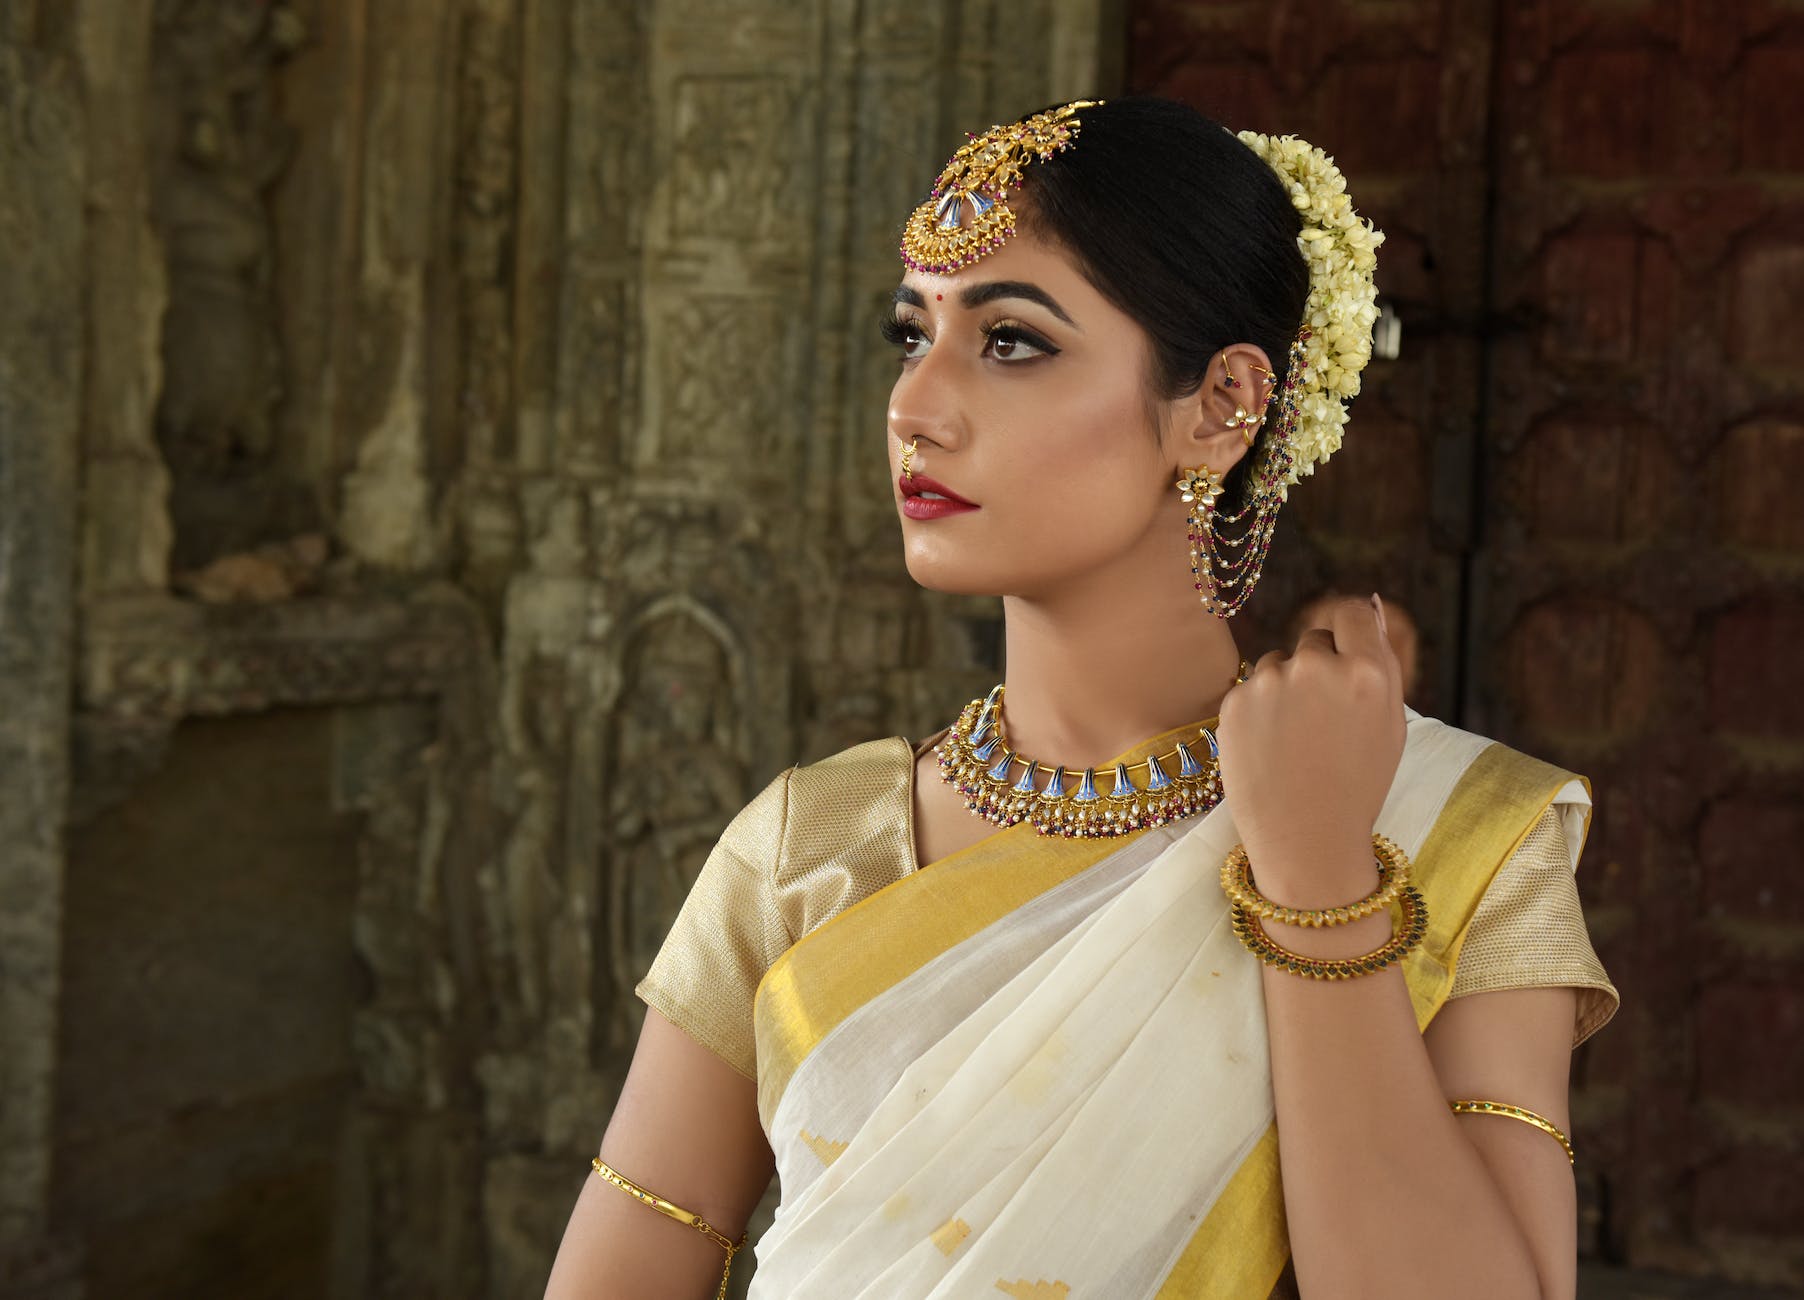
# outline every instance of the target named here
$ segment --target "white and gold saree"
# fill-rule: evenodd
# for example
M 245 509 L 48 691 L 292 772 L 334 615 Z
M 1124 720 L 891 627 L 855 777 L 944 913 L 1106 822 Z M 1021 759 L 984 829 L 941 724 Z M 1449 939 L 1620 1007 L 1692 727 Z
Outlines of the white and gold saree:
M 782 1187 L 776 1223 L 756 1244 L 755 1297 L 1147 1296 L 1267 1297 L 1287 1259 L 1259 963 L 1232 936 L 1218 866 L 1237 838 L 1228 802 L 1199 819 L 1120 840 L 1050 840 L 1020 825 L 921 870 L 913 866 L 909 789 L 913 751 L 893 740 L 789 773 L 730 829 L 639 993 L 754 1078 Z M 1404 974 L 1422 1026 L 1451 995 L 1533 983 L 1583 988 L 1575 1040 L 1592 1033 L 1614 1011 L 1615 995 L 1587 941 L 1571 881 L 1591 810 L 1584 779 L 1412 711 L 1405 754 L 1376 827 L 1412 856 L 1433 924 Z M 1506 874 L 1507 915 L 1484 916 L 1488 888 Z M 884 884 L 884 854 L 895 855 L 897 805 L 906 850 Z M 848 835 L 836 845 L 818 832 L 837 817 Z M 1126 759 L 1167 747 L 1174 734 L 1152 738 Z

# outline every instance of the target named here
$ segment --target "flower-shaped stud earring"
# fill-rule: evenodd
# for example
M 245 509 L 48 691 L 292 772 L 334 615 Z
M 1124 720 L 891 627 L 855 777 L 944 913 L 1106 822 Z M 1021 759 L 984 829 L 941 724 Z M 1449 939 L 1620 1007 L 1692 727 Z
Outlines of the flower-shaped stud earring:
M 1188 505 L 1200 504 L 1204 512 L 1213 510 L 1215 501 L 1223 489 L 1222 478 L 1205 464 L 1195 469 L 1185 469 L 1175 486 L 1179 489 L 1182 501 Z

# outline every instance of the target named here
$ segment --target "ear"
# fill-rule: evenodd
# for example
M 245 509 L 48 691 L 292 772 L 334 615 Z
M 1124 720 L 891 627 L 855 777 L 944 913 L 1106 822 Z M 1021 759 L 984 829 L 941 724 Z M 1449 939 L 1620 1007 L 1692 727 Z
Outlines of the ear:
M 1238 343 L 1221 350 L 1212 358 L 1199 390 L 1174 404 L 1172 428 L 1175 436 L 1170 449 L 1182 469 L 1204 464 L 1223 477 L 1251 450 L 1252 440 L 1263 430 L 1273 408 L 1274 385 L 1267 353 L 1252 343 Z

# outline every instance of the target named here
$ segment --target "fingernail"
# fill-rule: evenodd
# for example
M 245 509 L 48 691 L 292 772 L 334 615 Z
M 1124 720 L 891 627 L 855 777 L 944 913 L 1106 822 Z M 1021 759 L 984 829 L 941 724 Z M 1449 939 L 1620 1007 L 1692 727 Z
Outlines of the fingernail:
M 1385 617 L 1384 606 L 1381 598 L 1375 591 L 1371 597 L 1376 617 L 1381 630 L 1388 636 L 1388 629 Z

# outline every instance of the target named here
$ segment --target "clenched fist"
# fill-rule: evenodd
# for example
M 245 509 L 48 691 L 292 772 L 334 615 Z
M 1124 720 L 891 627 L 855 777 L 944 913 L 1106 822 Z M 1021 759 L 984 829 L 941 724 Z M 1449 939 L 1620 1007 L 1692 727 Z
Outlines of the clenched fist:
M 1382 602 L 1375 596 L 1338 599 L 1321 610 L 1320 625 L 1303 630 L 1292 652 L 1273 651 L 1259 659 L 1248 679 L 1225 695 L 1217 735 L 1225 794 L 1260 890 L 1275 901 L 1291 906 L 1318 907 L 1349 903 L 1369 890 L 1375 877 L 1370 843 L 1375 821 L 1393 781 L 1406 739 L 1400 664 L 1384 632 Z

